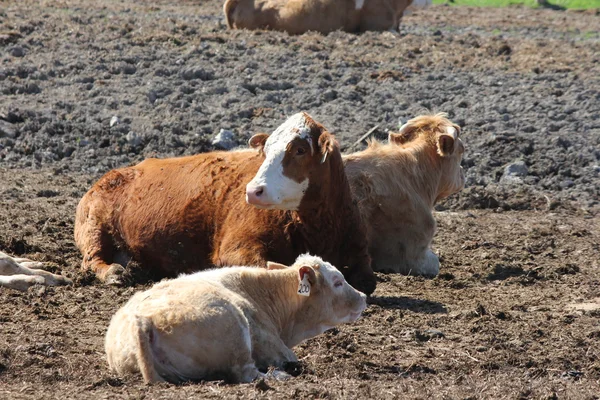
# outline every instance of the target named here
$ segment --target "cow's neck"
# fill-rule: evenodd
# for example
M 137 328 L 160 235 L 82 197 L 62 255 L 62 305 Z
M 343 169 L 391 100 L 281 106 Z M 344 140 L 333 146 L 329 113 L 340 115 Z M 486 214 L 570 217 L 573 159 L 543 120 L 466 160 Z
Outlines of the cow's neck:
M 242 283 L 238 290 L 245 292 L 252 303 L 257 305 L 258 312 L 253 316 L 259 324 L 267 325 L 274 329 L 286 345 L 293 347 L 289 343 L 294 340 L 294 333 L 297 329 L 296 317 L 307 297 L 300 296 L 297 292 L 299 279 L 297 270 L 293 268 L 270 271 L 258 270 L 251 270 L 241 276 Z
M 434 206 L 437 199 L 440 188 L 442 174 L 440 161 L 438 156 L 432 154 L 427 147 L 431 145 L 422 144 L 408 150 L 416 160 L 416 174 L 412 176 L 413 182 L 412 182 L 414 190 L 421 196 L 422 200 L 426 202 L 430 209 Z M 409 173 L 407 176 L 411 176 Z
M 294 226 L 297 233 L 303 236 L 303 240 L 307 245 L 306 251 L 328 258 L 328 252 L 333 253 L 337 252 L 339 242 L 346 229 L 355 229 L 357 210 L 353 204 L 349 184 L 343 166 L 341 155 L 339 151 L 334 151 L 330 156 L 330 172 L 328 177 L 317 184 L 311 183 L 308 188 L 304 198 L 313 199 L 308 201 L 303 200 L 299 208 L 294 214 Z M 332 235 L 324 239 L 322 232 L 332 232 Z M 335 262 L 331 257 L 328 261 Z

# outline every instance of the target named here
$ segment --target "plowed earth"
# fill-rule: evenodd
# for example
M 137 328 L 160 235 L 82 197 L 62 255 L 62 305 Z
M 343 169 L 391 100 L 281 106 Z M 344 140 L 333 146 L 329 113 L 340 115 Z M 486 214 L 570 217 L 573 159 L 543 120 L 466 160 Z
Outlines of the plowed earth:
M 519 8 L 479 9 L 436 6 L 405 18 L 400 32 L 290 36 L 284 33 L 229 31 L 223 26 L 221 4 L 216 1 L 10 1 L 0 7 L 0 251 L 49 262 L 49 268 L 73 278 L 74 287 L 32 288 L 25 293 L 0 288 L 0 398 L 108 398 L 396 398 L 548 398 L 598 399 L 600 395 L 600 226 L 598 216 L 600 189 L 600 16 L 594 12 L 568 12 Z M 222 128 L 233 130 L 238 144 L 243 146 L 252 133 L 271 130 L 290 114 L 304 109 L 336 133 L 346 152 L 363 147 L 353 143 L 376 124 L 378 138 L 410 117 L 428 111 L 445 111 L 463 127 L 467 188 L 438 206 L 438 231 L 433 246 L 442 260 L 442 273 L 435 279 L 378 274 L 380 281 L 363 318 L 304 343 L 295 350 L 302 362 L 293 368 L 294 379 L 236 386 L 221 382 L 144 386 L 139 376 L 120 378 L 109 372 L 103 353 L 104 332 L 113 313 L 135 292 L 149 286 L 142 282 L 126 288 L 105 287 L 79 268 L 80 258 L 72 237 L 75 208 L 79 199 L 104 171 L 152 156 L 173 156 L 211 150 L 211 138 Z M 514 178 L 504 173 L 506 165 L 522 160 L 528 171 Z

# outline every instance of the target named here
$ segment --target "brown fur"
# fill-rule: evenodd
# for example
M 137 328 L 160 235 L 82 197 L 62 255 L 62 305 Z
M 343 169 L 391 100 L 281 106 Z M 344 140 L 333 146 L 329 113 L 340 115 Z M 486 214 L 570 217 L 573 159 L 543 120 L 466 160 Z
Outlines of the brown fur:
M 413 0 L 365 0 L 362 8 L 356 9 L 356 0 L 227 0 L 224 5 L 224 11 L 229 29 L 267 29 L 285 31 L 291 34 L 301 34 L 308 31 L 315 31 L 323 33 L 339 30 L 350 32 L 369 31 L 367 30 L 382 31 L 391 29 L 398 30 L 399 23 L 405 9 L 410 6 Z
M 188 157 L 167 159 L 148 159 L 135 166 L 110 171 L 95 184 L 79 203 L 75 223 L 75 240 L 83 255 L 82 268 L 92 269 L 101 280 L 110 280 L 122 270 L 123 259 L 130 257 L 139 262 L 143 268 L 155 272 L 160 276 L 174 276 L 180 273 L 201 270 L 212 266 L 247 265 L 265 266 L 268 260 L 290 265 L 300 253 L 310 252 L 336 265 L 349 267 L 344 273 L 348 282 L 369 294 L 375 289 L 375 279 L 370 266 L 365 230 L 356 206 L 352 200 L 338 144 L 331 135 L 334 145 L 319 176 L 313 176 L 298 211 L 261 210 L 245 203 L 245 186 L 255 175 L 264 158 L 261 153 L 252 150 L 208 153 Z M 321 125 L 315 123 L 314 133 L 329 135 Z M 320 163 L 320 155 L 316 154 L 311 159 Z
M 441 114 L 431 116 L 422 116 L 409 121 L 399 133 L 390 133 L 388 145 L 373 140 L 364 151 L 345 156 L 346 171 L 354 197 L 358 203 L 362 217 L 367 225 L 367 233 L 374 270 L 427 275 L 436 275 L 439 270 L 439 260 L 429 249 L 435 230 L 435 221 L 432 215 L 433 205 L 441 199 L 455 193 L 464 186 L 464 178 L 460 164 L 464 148 L 460 139 L 455 140 L 447 132 L 447 127 L 453 127 L 459 133 L 460 129 Z

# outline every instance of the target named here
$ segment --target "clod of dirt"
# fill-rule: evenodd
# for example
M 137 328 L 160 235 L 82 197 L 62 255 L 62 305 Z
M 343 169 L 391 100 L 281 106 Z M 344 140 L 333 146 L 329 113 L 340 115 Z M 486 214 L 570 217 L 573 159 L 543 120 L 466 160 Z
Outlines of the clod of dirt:
M 561 267 L 559 267 L 554 271 L 558 274 L 563 275 L 572 275 L 576 274 L 580 272 L 580 268 L 576 265 L 569 263 Z
M 270 390 L 275 390 L 270 386 L 269 386 L 265 380 L 265 379 L 262 378 L 256 382 L 255 385 L 254 385 L 257 390 L 264 392 Z
M 288 362 L 284 363 L 283 368 L 284 371 L 294 377 L 304 374 L 314 374 L 314 370 L 310 369 L 307 363 L 303 361 L 299 361 L 295 362 Z
M 429 341 L 436 338 L 444 338 L 445 334 L 442 332 L 438 330 L 434 329 L 429 329 L 424 331 L 416 330 L 415 333 L 415 338 L 419 341 L 424 342 Z

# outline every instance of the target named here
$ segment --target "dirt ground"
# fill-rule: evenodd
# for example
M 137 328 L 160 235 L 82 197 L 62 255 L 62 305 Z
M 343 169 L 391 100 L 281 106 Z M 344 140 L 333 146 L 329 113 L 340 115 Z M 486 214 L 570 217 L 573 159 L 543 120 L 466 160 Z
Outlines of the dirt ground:
M 600 134 L 600 16 L 596 11 L 568 12 L 520 8 L 482 9 L 435 6 L 405 18 L 399 35 L 388 32 L 357 35 L 338 32 L 325 36 L 312 33 L 294 37 L 282 33 L 226 31 L 218 1 L 10 1 L 0 3 L 0 251 L 48 262 L 49 268 L 73 278 L 75 286 L 52 288 L 35 287 L 24 293 L 0 288 L 0 399 L 89 398 L 327 398 L 600 399 Z M 221 128 L 233 130 L 237 144 L 243 145 L 252 133 L 277 127 L 285 116 L 304 109 L 335 132 L 346 152 L 361 148 L 352 144 L 373 126 L 380 126 L 374 135 L 381 137 L 409 117 L 428 111 L 445 111 L 464 128 L 466 188 L 437 207 L 438 232 L 432 246 L 440 255 L 443 270 L 436 279 L 378 274 L 380 282 L 362 319 L 330 331 L 295 348 L 302 363 L 289 370 L 298 376 L 289 381 L 241 385 L 213 383 L 144 386 L 139 376 L 120 378 L 108 372 L 103 349 L 104 332 L 114 311 L 147 283 L 125 288 L 105 287 L 79 268 L 80 258 L 72 237 L 75 208 L 80 198 L 104 171 L 152 156 L 172 156 L 212 150 L 211 139 Z

